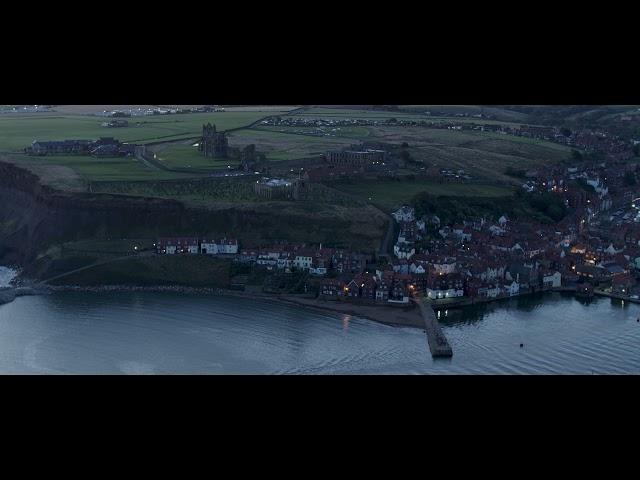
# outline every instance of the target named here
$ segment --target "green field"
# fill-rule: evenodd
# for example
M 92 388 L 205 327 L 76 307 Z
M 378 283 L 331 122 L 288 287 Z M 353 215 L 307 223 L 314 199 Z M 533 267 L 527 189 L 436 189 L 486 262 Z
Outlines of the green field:
M 11 152 L 19 152 L 36 140 L 96 139 L 102 136 L 112 136 L 124 142 L 146 143 L 200 135 L 202 123 L 213 122 L 220 129 L 230 129 L 249 125 L 261 118 L 280 111 L 240 111 L 162 116 L 135 117 L 129 118 L 130 126 L 123 128 L 107 128 L 100 126 L 107 119 L 85 115 L 66 115 L 44 114 L 8 115 L 0 117 L 0 152 L 5 152 L 2 158 L 27 168 L 37 174 L 44 183 L 67 190 L 81 190 L 86 187 L 87 182 L 127 180 L 153 180 L 176 179 L 190 177 L 188 173 L 167 172 L 130 158 L 95 158 L 88 156 L 58 156 L 36 157 Z M 186 155 L 190 150 L 186 148 L 174 153 L 169 152 L 168 165 L 183 167 L 187 165 L 210 165 L 210 160 L 194 155 Z
M 268 131 L 280 133 L 302 135 L 330 139 L 334 137 L 345 138 L 353 138 L 358 140 L 365 139 L 370 136 L 370 132 L 368 128 L 361 126 L 335 127 L 309 127 L 269 126 L 261 126 L 256 128 L 256 130 L 264 131 Z
M 255 181 L 253 177 L 227 178 L 212 178 L 201 177 L 174 181 L 129 181 L 95 182 L 92 189 L 96 193 L 109 193 L 126 195 L 172 199 L 176 199 L 190 206 L 205 207 L 213 205 L 257 202 L 263 200 L 255 195 L 253 187 Z
M 509 167 L 524 169 L 538 168 L 565 160 L 570 156 L 571 151 L 568 147 L 553 143 L 519 137 L 483 132 L 462 131 L 413 127 L 371 127 L 372 137 L 391 144 L 408 143 L 411 156 L 416 160 L 424 163 L 427 172 L 436 175 L 440 169 L 461 169 L 476 178 L 489 181 L 514 182 L 514 180 L 503 173 Z
M 104 136 L 113 136 L 124 142 L 132 142 L 143 143 L 187 136 L 196 136 L 201 133 L 202 125 L 209 122 L 214 123 L 220 130 L 224 130 L 246 126 L 264 117 L 278 112 L 262 112 L 241 111 L 237 112 L 218 112 L 214 113 L 135 117 L 128 118 L 130 127 L 120 128 L 105 128 L 100 125 L 109 119 L 100 117 L 76 115 L 35 114 L 27 115 L 7 115 L 0 117 L 0 151 L 18 151 L 28 146 L 35 140 L 94 139 Z
M 229 283 L 229 274 L 231 262 L 204 255 L 165 255 L 150 257 L 137 257 L 97 266 L 68 276 L 52 282 L 54 284 L 89 285 L 126 285 L 147 286 L 180 285 L 194 287 L 227 287 Z M 43 268 L 42 278 L 48 278 L 72 269 L 92 264 L 98 257 L 89 254 L 85 255 L 81 254 L 69 255 L 52 261 Z
M 193 146 L 193 141 L 185 143 L 175 143 L 162 145 L 153 151 L 156 153 L 156 160 L 170 168 L 209 170 L 214 170 L 228 167 L 229 166 L 234 167 L 239 164 L 239 160 L 206 157 Z
M 33 157 L 25 155 L 10 155 L 6 158 L 17 165 L 24 167 L 30 170 L 40 177 L 43 182 L 59 188 L 65 188 L 66 183 L 86 186 L 87 182 L 127 180 L 161 180 L 187 178 L 192 175 L 184 173 L 174 173 L 148 167 L 133 158 L 96 158 L 88 156 L 71 156 Z
M 270 114 L 287 115 L 284 109 L 273 111 L 232 111 L 204 114 L 134 117 L 129 119 L 131 127 L 111 129 L 99 126 L 106 119 L 85 115 L 64 115 L 50 114 L 10 115 L 0 117 L 0 152 L 19 151 L 36 139 L 93 139 L 102 136 L 114 136 L 122 141 L 157 144 L 152 147 L 158 161 L 170 168 L 184 170 L 180 172 L 168 172 L 154 165 L 128 158 L 100 158 L 73 156 L 32 157 L 21 154 L 5 154 L 6 158 L 35 172 L 47 183 L 63 189 L 82 190 L 91 182 L 185 179 L 215 170 L 237 166 L 238 161 L 206 158 L 199 153 L 190 140 L 166 143 L 159 142 L 199 136 L 203 122 L 213 122 L 221 129 L 241 128 L 229 133 L 229 145 L 240 149 L 251 143 L 272 162 L 319 157 L 328 150 L 347 148 L 362 141 L 379 141 L 396 147 L 405 141 L 409 146 L 409 154 L 418 163 L 407 164 L 407 168 L 436 177 L 441 169 L 463 170 L 477 181 L 489 183 L 497 181 L 515 184 L 516 180 L 503 174 L 508 167 L 523 169 L 537 168 L 562 161 L 569 157 L 571 149 L 558 144 L 486 132 L 449 130 L 419 127 L 402 127 L 385 125 L 325 128 L 329 136 L 314 135 L 315 127 L 264 127 L 242 128 Z M 389 112 L 316 107 L 302 111 L 301 117 L 363 118 L 384 119 L 393 117 L 400 118 L 430 119 L 430 117 L 409 112 Z M 463 121 L 474 121 L 478 119 L 455 119 Z M 458 106 L 453 112 L 468 107 Z
M 268 160 L 287 160 L 314 157 L 324 154 L 327 150 L 347 147 L 352 144 L 353 140 L 335 137 L 318 137 L 277 132 L 272 130 L 254 129 L 245 129 L 229 133 L 229 144 L 240 148 L 253 143 L 259 152 L 266 154 Z
M 291 114 L 293 116 L 310 119 L 325 119 L 329 120 L 352 119 L 359 119 L 385 122 L 389 119 L 406 120 L 442 122 L 450 122 L 488 124 L 495 124 L 516 127 L 526 123 L 527 116 L 519 113 L 498 109 L 460 106 L 455 108 L 448 106 L 424 106 L 420 108 L 415 105 L 413 110 L 409 109 L 398 111 L 380 111 L 356 109 L 315 107 Z M 482 113 L 495 115 L 499 118 L 490 120 L 485 118 L 465 117 L 456 117 L 455 114 L 463 112 L 474 114 Z M 425 111 L 433 110 L 432 115 L 426 115 Z M 438 115 L 434 113 L 442 111 L 446 115 Z
M 408 180 L 369 180 L 350 183 L 335 183 L 334 187 L 351 195 L 379 206 L 388 211 L 394 210 L 405 204 L 409 203 L 416 194 L 424 192 L 434 195 L 472 197 L 505 197 L 510 195 L 514 192 L 509 188 L 491 185 L 451 183 L 439 183 L 431 181 L 419 180 L 412 181 Z

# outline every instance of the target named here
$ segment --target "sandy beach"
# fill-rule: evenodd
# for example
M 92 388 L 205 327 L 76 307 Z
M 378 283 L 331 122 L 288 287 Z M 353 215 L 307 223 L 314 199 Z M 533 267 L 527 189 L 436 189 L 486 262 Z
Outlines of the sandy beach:
M 378 306 L 374 305 L 365 305 L 355 304 L 337 301 L 327 301 L 310 298 L 304 298 L 291 295 L 279 295 L 281 296 L 268 297 L 285 303 L 292 304 L 360 317 L 389 325 L 398 326 L 420 328 L 424 329 L 425 324 L 418 308 L 413 305 L 406 307 L 395 307 L 382 305 Z

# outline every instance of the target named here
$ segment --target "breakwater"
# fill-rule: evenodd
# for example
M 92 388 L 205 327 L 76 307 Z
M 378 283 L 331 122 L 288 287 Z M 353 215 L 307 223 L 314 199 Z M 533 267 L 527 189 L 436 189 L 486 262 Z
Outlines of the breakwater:
M 430 306 L 426 305 L 421 298 L 417 298 L 413 301 L 418 305 L 425 323 L 425 330 L 432 357 L 452 357 L 453 353 L 452 349 L 448 341 L 441 328 L 433 310 Z

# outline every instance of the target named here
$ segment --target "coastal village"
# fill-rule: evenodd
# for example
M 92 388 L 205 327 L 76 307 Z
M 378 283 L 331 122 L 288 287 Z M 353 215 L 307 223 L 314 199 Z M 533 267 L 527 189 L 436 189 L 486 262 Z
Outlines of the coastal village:
M 505 214 L 497 218 L 470 217 L 459 223 L 443 224 L 437 215 L 417 217 L 415 207 L 406 205 L 391 214 L 398 230 L 392 254 L 345 250 L 316 245 L 282 243 L 256 249 L 243 249 L 237 239 L 159 238 L 156 246 L 158 254 L 198 254 L 219 255 L 274 275 L 298 272 L 304 274 L 303 291 L 320 299 L 362 303 L 406 305 L 416 294 L 435 305 L 450 305 L 474 303 L 551 290 L 571 291 L 583 296 L 601 294 L 632 301 L 640 300 L 640 284 L 637 278 L 640 271 L 640 198 L 636 203 L 638 170 L 625 164 L 618 143 L 607 143 L 605 161 L 577 159 L 573 163 L 543 170 L 524 172 L 523 192 L 552 194 L 561 199 L 568 213 L 561 221 L 551 224 L 512 218 Z M 331 153 L 331 164 L 382 162 L 386 156 L 383 151 L 371 151 Z
M 357 248 L 347 249 L 283 242 L 248 250 L 237 238 L 165 237 L 157 239 L 154 248 L 158 255 L 212 255 L 228 259 L 253 271 L 262 271 L 267 276 L 302 274 L 297 290 L 327 300 L 392 305 L 408 305 L 412 297 L 419 296 L 435 305 L 460 305 L 511 297 L 547 290 L 573 291 L 581 295 L 605 294 L 632 301 L 640 300 L 640 285 L 636 277 L 640 269 L 640 204 L 638 184 L 639 169 L 625 162 L 635 154 L 640 142 L 622 140 L 605 132 L 522 125 L 517 128 L 496 124 L 451 121 L 443 122 L 389 119 L 384 122 L 400 126 L 476 130 L 540 139 L 564 144 L 575 149 L 572 159 L 543 170 L 515 170 L 507 173 L 521 181 L 521 190 L 528 195 L 551 195 L 561 202 L 567 213 L 559 222 L 546 223 L 503 215 L 492 218 L 488 216 L 470 216 L 456 223 L 444 223 L 437 214 L 417 216 L 415 206 L 405 205 L 391 214 L 395 225 L 392 249 L 376 253 Z M 369 142 L 326 152 L 319 163 L 287 177 L 258 179 L 252 189 L 261 198 L 298 200 L 303 195 L 307 182 L 380 173 L 399 168 L 403 163 L 387 150 L 387 145 Z M 121 142 L 110 136 L 95 140 L 35 141 L 24 152 L 38 156 L 60 154 L 104 156 L 142 155 L 142 147 Z M 343 127 L 378 124 L 377 120 L 332 120 L 271 117 L 261 123 L 270 126 L 315 128 L 319 135 L 332 135 Z M 227 158 L 230 150 L 226 133 L 207 123 L 197 148 L 203 156 Z M 242 170 L 253 172 L 264 161 L 251 145 L 240 152 Z M 472 179 L 462 170 L 441 170 L 439 175 L 464 181 Z M 113 120 L 103 125 L 111 128 L 127 126 L 126 120 Z M 111 112 L 111 117 L 130 116 L 131 112 Z

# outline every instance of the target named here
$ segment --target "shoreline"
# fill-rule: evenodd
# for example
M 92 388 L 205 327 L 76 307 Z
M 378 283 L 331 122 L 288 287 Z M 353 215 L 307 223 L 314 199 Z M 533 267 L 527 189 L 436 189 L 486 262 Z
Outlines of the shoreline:
M 397 307 L 382 305 L 361 305 L 338 301 L 332 302 L 304 296 L 299 297 L 294 294 L 271 294 L 214 288 L 177 286 L 138 286 L 116 285 L 90 286 L 66 285 L 62 286 L 47 286 L 42 293 L 47 294 L 59 292 L 87 292 L 94 293 L 117 292 L 165 292 L 228 297 L 251 298 L 272 301 L 288 305 L 295 305 L 327 312 L 339 313 L 358 317 L 391 326 L 410 327 L 424 329 L 424 321 L 418 309 L 413 305 L 406 307 Z
M 87 292 L 94 293 L 117 292 L 165 292 L 198 295 L 249 298 L 272 301 L 287 305 L 295 305 L 322 311 L 354 316 L 390 326 L 418 328 L 424 330 L 424 319 L 413 303 L 405 307 L 375 304 L 362 304 L 346 302 L 337 300 L 331 301 L 305 295 L 285 294 L 271 294 L 253 291 L 246 291 L 207 287 L 192 287 L 176 285 L 155 286 L 111 285 L 86 286 L 72 285 L 43 286 L 41 290 L 32 288 L 27 285 L 0 289 L 0 305 L 9 303 L 19 296 L 46 294 L 61 292 Z M 457 301 L 448 303 L 425 302 L 425 305 L 435 310 L 459 308 L 514 299 L 536 294 L 566 292 L 576 294 L 575 288 L 561 287 L 547 290 L 540 290 L 507 297 Z M 619 295 L 597 290 L 594 295 L 627 301 L 640 304 L 640 300 L 623 298 Z

